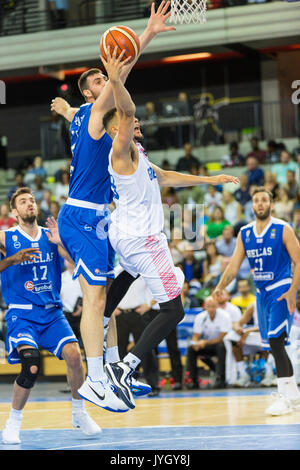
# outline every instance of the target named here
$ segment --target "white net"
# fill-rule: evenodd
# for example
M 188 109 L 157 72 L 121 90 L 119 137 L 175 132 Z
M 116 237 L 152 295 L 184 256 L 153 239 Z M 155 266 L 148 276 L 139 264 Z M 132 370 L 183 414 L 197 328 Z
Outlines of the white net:
M 171 0 L 171 11 L 170 22 L 175 23 L 206 23 L 206 0 Z

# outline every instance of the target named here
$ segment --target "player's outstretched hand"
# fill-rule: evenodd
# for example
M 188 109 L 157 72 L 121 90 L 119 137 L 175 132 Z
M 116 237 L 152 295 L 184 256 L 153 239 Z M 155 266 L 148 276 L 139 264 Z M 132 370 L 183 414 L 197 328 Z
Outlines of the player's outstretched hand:
M 124 66 L 125 66 L 132 60 L 132 56 L 130 56 L 123 61 L 124 54 L 127 52 L 124 48 L 121 53 L 117 57 L 118 46 L 116 46 L 112 52 L 109 45 L 107 49 L 107 55 L 106 59 L 101 55 L 100 57 L 104 65 L 108 75 L 110 82 L 117 82 L 120 78 L 121 72 Z
M 55 244 L 61 244 L 61 241 L 59 235 L 58 225 L 54 217 L 49 217 L 46 222 L 46 226 L 48 227 L 49 231 L 50 232 L 46 232 L 47 238 L 48 236 L 49 241 Z
M 231 183 L 238 184 L 239 182 L 239 178 L 231 175 L 224 174 L 220 174 L 215 176 L 217 182 L 215 183 L 218 184 L 227 183 Z
M 34 259 L 38 259 L 40 258 L 40 254 L 41 252 L 36 248 L 27 248 L 19 251 L 10 257 L 9 258 L 11 262 L 12 265 L 16 265 L 21 263 L 25 261 L 34 261 Z
M 56 97 L 56 98 L 52 100 L 51 105 L 51 111 L 55 111 L 58 114 L 64 116 L 69 108 L 70 108 L 70 106 L 67 102 L 67 101 L 60 97 Z
M 148 23 L 147 28 L 151 33 L 155 35 L 163 32 L 174 31 L 177 29 L 173 26 L 167 26 L 166 23 L 167 19 L 171 16 L 171 12 L 169 9 L 170 5 L 170 1 L 162 1 L 156 12 L 155 9 L 155 2 L 152 3 L 151 8 L 151 14 Z
M 285 299 L 287 303 L 287 305 L 290 315 L 292 315 L 295 310 L 296 307 L 295 302 L 295 294 L 289 290 L 286 292 L 277 299 L 277 301 L 281 301 Z

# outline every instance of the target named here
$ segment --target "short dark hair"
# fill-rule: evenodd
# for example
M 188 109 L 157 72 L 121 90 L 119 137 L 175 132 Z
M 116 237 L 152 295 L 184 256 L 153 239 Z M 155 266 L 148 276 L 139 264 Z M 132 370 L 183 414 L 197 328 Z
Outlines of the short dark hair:
M 273 202 L 273 197 L 272 192 L 267 189 L 266 187 L 262 186 L 261 187 L 257 187 L 253 192 L 252 197 L 253 200 L 254 195 L 258 193 L 264 192 L 268 194 L 270 199 L 270 202 Z
M 24 187 L 20 188 L 16 191 L 13 194 L 10 200 L 10 208 L 12 209 L 16 209 L 16 198 L 23 194 L 29 194 L 33 196 L 33 192 L 32 192 L 31 188 L 27 187 Z
M 108 129 L 108 125 L 109 123 L 114 117 L 117 111 L 117 109 L 115 108 L 113 108 L 108 111 L 107 111 L 103 117 L 103 125 L 106 130 Z
M 84 96 L 85 98 L 83 91 L 86 89 L 88 89 L 87 84 L 87 78 L 90 76 L 100 73 L 102 73 L 100 69 L 97 68 L 93 68 L 86 71 L 81 74 L 78 80 L 78 86 L 83 97 Z

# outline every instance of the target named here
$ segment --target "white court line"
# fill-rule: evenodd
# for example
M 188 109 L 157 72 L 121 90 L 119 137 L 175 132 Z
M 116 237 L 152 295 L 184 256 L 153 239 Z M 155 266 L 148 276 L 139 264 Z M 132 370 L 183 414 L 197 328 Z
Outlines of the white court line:
M 85 444 L 73 446 L 63 447 L 50 448 L 46 450 L 65 450 L 75 448 L 77 449 L 81 447 L 93 447 L 98 446 L 103 447 L 108 447 L 114 445 L 135 444 L 150 443 L 157 442 L 181 440 L 194 440 L 196 439 L 200 441 L 202 439 L 222 439 L 227 438 L 231 439 L 233 438 L 266 437 L 266 435 L 267 434 L 237 434 L 239 435 L 201 436 L 192 436 L 176 438 L 173 437 L 169 438 L 152 438 L 148 440 L 121 441 L 110 442 L 105 444 L 97 443 Z M 285 433 L 281 434 L 269 434 L 267 437 L 274 437 L 300 436 L 300 433 Z

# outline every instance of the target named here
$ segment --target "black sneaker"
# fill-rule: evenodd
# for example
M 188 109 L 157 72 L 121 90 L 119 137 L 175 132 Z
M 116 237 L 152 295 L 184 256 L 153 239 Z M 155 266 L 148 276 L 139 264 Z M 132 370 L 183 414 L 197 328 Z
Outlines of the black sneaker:
M 107 376 L 114 388 L 114 392 L 120 400 L 122 400 L 129 408 L 133 409 L 135 408 L 135 404 L 131 389 L 132 383 L 132 375 L 134 372 L 134 370 L 130 368 L 128 364 L 120 361 L 116 363 L 109 363 L 105 365 L 105 369 Z

